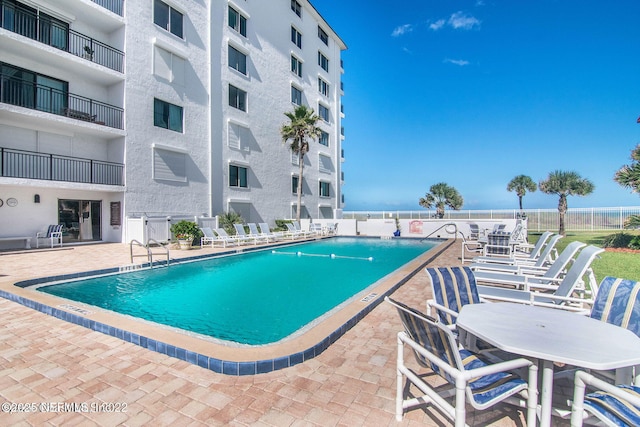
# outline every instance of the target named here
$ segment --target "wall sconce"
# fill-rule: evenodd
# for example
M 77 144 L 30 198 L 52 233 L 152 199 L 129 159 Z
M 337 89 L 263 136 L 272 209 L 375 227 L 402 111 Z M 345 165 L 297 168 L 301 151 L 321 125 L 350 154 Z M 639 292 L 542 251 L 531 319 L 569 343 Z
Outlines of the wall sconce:
M 40 203 L 40 196 L 39 194 L 35 194 L 34 197 L 34 203 Z

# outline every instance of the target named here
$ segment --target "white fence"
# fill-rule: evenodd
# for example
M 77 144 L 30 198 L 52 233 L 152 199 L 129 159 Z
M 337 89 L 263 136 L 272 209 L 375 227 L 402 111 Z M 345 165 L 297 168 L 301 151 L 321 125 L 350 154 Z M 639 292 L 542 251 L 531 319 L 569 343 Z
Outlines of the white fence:
M 143 216 L 141 217 L 126 217 L 126 233 L 125 242 L 129 242 L 134 239 L 145 244 L 152 239 L 161 242 L 167 242 L 171 240 L 172 236 L 170 229 L 171 225 L 181 220 L 186 220 L 193 221 L 201 227 L 205 227 L 218 228 L 218 217 L 169 216 L 149 217 Z
M 627 218 L 632 215 L 640 215 L 640 206 L 634 207 L 582 208 L 569 208 L 565 217 L 565 230 L 570 231 L 595 231 L 620 230 L 624 228 L 624 224 Z M 435 218 L 435 210 L 424 210 L 420 211 L 343 211 L 343 218 L 360 220 L 397 218 L 402 219 L 417 219 L 426 220 Z M 462 210 L 458 211 L 446 210 L 444 220 L 496 220 L 517 219 L 520 214 L 520 210 Z M 525 209 L 524 212 L 528 219 L 528 231 L 537 231 L 554 230 L 559 227 L 559 215 L 557 209 Z

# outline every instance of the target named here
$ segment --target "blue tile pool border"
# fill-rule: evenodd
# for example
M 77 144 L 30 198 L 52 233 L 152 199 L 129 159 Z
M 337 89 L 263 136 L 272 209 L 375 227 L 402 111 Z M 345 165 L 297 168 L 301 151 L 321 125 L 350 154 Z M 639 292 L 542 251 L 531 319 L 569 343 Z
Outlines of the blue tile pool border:
M 293 354 L 272 359 L 242 362 L 223 360 L 198 353 L 105 324 L 87 318 L 81 315 L 46 305 L 18 295 L 0 289 L 0 297 L 51 316 L 125 341 L 164 355 L 182 360 L 220 374 L 237 376 L 261 374 L 294 366 L 318 356 L 353 327 L 384 300 L 385 296 L 392 294 L 454 243 L 448 244 L 441 244 L 430 250 L 432 254 L 419 266 L 385 292 L 379 295 L 356 314 L 318 343 L 307 349 Z M 120 272 L 120 268 L 110 268 L 95 271 L 47 277 L 18 282 L 14 285 L 23 288 L 52 281 L 67 280 Z M 229 251 L 216 254 L 184 258 L 180 261 L 191 261 L 203 258 L 212 258 L 236 253 L 238 251 Z M 255 249 L 266 249 L 264 246 Z M 246 247 L 247 251 L 254 250 Z

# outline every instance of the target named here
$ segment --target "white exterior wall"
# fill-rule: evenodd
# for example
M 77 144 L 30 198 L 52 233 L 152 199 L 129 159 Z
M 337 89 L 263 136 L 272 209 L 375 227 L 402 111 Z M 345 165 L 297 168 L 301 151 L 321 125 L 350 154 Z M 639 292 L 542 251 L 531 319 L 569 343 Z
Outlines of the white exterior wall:
M 267 2 L 216 1 L 212 16 L 212 127 L 214 215 L 231 210 L 241 213 L 247 222 L 269 222 L 273 225 L 275 219 L 292 217 L 297 198 L 291 191 L 292 175 L 298 175 L 298 165 L 294 163 L 288 145 L 282 143 L 279 128 L 288 121 L 284 113 L 293 110 L 295 106 L 291 101 L 291 84 L 303 90 L 303 103 L 313 108 L 317 114 L 319 100 L 330 109 L 331 116 L 330 123 L 320 122 L 319 126 L 330 135 L 329 148 L 312 141 L 306 157 L 303 174 L 303 204 L 309 216 L 318 217 L 320 205 L 326 206 L 330 214 L 338 207 L 340 166 L 340 53 L 344 45 L 306 1 L 300 1 L 304 8 L 300 18 L 291 9 L 289 0 L 276 0 Z M 250 140 L 239 149 L 228 147 L 228 130 L 230 122 L 250 129 Z M 228 67 L 228 44 L 247 55 L 247 76 Z M 248 168 L 248 188 L 229 187 L 229 163 Z M 247 37 L 243 36 L 229 27 L 227 17 L 229 4 L 247 18 Z M 229 106 L 228 97 L 229 83 L 247 92 L 247 112 Z M 301 78 L 291 72 L 291 53 L 303 61 L 303 74 Z M 321 179 L 331 183 L 330 198 L 319 198 L 318 183 Z M 329 173 L 319 171 L 319 152 L 331 158 L 331 169 Z M 318 90 L 318 75 L 330 84 L 330 97 L 322 96 Z M 291 25 L 302 33 L 302 50 L 291 42 Z M 330 71 L 326 73 L 318 64 L 318 49 L 329 59 Z M 330 37 L 328 47 L 318 38 L 319 23 Z

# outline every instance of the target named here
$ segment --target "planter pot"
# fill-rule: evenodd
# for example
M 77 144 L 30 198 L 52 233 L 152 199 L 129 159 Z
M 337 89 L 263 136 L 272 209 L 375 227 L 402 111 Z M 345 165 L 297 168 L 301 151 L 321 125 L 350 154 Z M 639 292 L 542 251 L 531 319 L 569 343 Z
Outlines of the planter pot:
M 179 246 L 181 250 L 189 250 L 191 249 L 193 240 L 179 240 Z
M 392 234 L 396 237 L 400 237 L 401 233 L 401 231 L 399 230 L 397 230 Z

